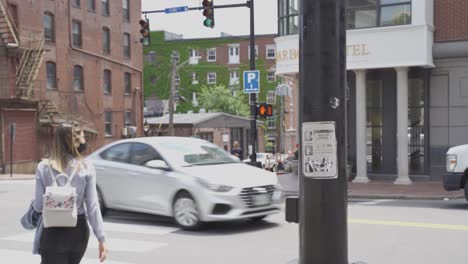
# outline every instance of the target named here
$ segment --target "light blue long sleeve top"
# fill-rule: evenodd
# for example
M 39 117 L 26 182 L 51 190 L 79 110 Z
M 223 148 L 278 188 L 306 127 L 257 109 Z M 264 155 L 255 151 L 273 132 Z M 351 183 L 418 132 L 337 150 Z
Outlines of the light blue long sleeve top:
M 99 242 L 105 242 L 105 233 L 103 227 L 103 221 L 99 205 L 96 184 L 96 174 L 94 166 L 90 162 L 82 161 L 82 166 L 75 174 L 71 182 L 72 187 L 76 187 L 77 197 L 77 210 L 78 214 L 86 214 L 94 233 Z M 52 185 L 53 178 L 46 160 L 38 164 L 35 176 L 36 180 L 35 185 L 35 198 L 32 204 L 32 208 L 37 212 L 42 212 L 43 204 L 43 196 L 45 192 L 45 188 Z M 34 255 L 39 253 L 39 249 L 40 236 L 44 227 L 41 220 L 40 225 L 37 227 L 33 250 Z M 70 157 L 66 171 L 70 177 L 73 170 L 77 164 L 77 160 Z M 60 176 L 57 180 L 57 184 L 61 186 L 66 183 L 66 179 Z M 54 176 L 60 173 L 54 169 Z

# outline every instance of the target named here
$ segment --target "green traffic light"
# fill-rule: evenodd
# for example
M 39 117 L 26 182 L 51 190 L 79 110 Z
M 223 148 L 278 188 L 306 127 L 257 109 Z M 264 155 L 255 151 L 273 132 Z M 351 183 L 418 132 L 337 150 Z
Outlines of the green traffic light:
M 213 28 L 214 26 L 214 20 L 209 18 L 208 18 L 206 19 L 205 19 L 203 23 L 204 25 L 204 26 Z
M 150 39 L 147 37 L 143 37 L 145 38 L 141 38 L 140 41 L 143 45 L 144 46 L 150 46 Z

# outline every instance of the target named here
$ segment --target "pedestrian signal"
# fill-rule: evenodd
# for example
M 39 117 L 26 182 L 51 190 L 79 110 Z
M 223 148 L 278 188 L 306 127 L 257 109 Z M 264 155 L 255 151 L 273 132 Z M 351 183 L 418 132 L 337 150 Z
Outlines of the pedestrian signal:
M 257 112 L 260 117 L 264 118 L 268 117 L 273 116 L 273 106 L 270 104 L 261 103 L 257 108 Z

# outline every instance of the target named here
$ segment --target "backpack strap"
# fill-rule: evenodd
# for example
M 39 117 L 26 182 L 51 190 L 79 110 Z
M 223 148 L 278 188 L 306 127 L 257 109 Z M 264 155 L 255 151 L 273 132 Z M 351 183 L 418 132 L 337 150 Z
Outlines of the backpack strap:
M 76 163 L 79 163 L 74 166 L 73 172 L 72 170 L 71 176 L 69 176 L 65 174 L 58 174 L 57 177 L 55 176 L 51 165 L 50 164 L 50 158 L 47 163 L 49 169 L 52 177 L 52 186 L 57 186 L 57 180 L 59 176 L 62 176 L 66 178 L 67 180 L 66 186 L 71 186 L 71 182 L 78 169 L 81 165 L 77 159 Z

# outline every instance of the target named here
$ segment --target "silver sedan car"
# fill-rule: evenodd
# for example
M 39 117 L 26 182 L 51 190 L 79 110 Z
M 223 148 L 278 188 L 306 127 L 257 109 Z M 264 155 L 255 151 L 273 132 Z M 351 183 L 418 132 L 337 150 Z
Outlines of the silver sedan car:
M 194 138 L 176 137 L 144 137 L 117 141 L 96 151 L 87 158 L 96 167 L 98 193 L 103 212 L 108 208 L 161 215 L 173 217 L 178 225 L 184 229 L 193 230 L 200 228 L 204 222 L 244 219 L 259 220 L 270 214 L 279 212 L 282 193 L 276 174 L 240 162 L 238 158 L 231 155 L 219 147 L 207 141 Z

